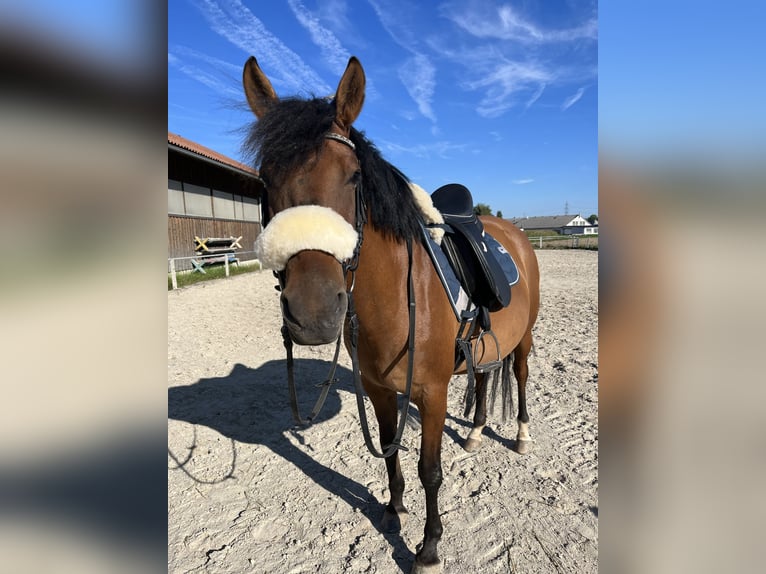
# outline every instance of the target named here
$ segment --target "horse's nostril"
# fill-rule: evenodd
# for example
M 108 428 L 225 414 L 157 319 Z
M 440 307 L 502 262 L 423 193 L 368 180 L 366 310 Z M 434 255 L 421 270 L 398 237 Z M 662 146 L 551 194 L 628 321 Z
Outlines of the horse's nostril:
M 283 316 L 287 321 L 297 324 L 299 324 L 298 320 L 294 317 L 291 311 L 289 303 L 287 298 L 283 295 L 281 298 L 281 301 Z

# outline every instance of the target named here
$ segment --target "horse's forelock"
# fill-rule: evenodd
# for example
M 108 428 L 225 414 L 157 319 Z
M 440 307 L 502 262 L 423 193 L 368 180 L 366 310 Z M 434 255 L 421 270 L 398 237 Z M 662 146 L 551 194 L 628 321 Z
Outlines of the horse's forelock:
M 261 170 L 268 169 L 269 177 L 276 181 L 281 180 L 288 174 L 307 161 L 310 156 L 318 151 L 323 142 L 324 136 L 331 128 L 335 115 L 334 103 L 324 98 L 305 99 L 293 98 L 286 98 L 273 103 L 261 119 L 252 126 L 245 144 L 245 150 Z
M 301 99 L 297 98 L 287 98 L 273 102 L 262 118 L 251 127 L 244 145 L 245 152 L 268 179 L 270 184 L 278 183 L 311 158 L 320 148 L 325 140 L 325 135 L 331 131 L 335 115 L 335 102 L 326 98 Z M 372 224 L 378 229 L 399 239 L 418 237 L 420 233 L 419 212 L 410 190 L 408 178 L 384 159 L 377 148 L 357 129 L 351 128 L 350 138 L 356 146 L 356 153 L 361 165 L 363 190 L 370 212 Z

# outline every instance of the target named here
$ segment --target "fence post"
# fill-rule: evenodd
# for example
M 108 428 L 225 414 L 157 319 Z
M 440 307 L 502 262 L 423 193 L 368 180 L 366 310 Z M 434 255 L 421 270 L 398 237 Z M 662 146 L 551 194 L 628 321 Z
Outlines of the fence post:
M 542 245 L 543 241 L 542 240 L 542 236 L 540 236 L 539 239 L 539 248 L 542 249 Z
M 229 257 L 227 253 L 224 257 L 225 269 L 225 276 L 228 277 L 229 277 Z
M 175 266 L 175 259 L 171 257 L 170 262 L 170 267 L 171 279 L 172 287 L 174 290 L 178 288 L 177 281 Z

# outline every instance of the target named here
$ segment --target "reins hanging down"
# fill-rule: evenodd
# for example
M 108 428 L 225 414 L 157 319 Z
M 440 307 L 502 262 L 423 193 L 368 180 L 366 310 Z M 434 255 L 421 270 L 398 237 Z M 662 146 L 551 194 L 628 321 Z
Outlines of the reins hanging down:
M 408 342 L 408 358 L 405 396 L 405 403 L 400 414 L 397 431 L 393 440 L 390 444 L 385 446 L 383 452 L 378 451 L 373 445 L 367 420 L 363 397 L 364 393 L 358 361 L 358 337 L 359 325 L 353 302 L 353 292 L 348 293 L 349 308 L 347 313 L 349 328 L 350 350 L 358 410 L 365 443 L 371 454 L 378 458 L 386 458 L 391 456 L 399 450 L 408 451 L 401 442 L 409 411 L 414 364 L 415 340 L 415 297 L 412 274 L 412 244 L 411 239 L 407 239 L 408 259 L 408 299 L 409 319 Z
M 287 356 L 288 385 L 292 415 L 297 425 L 304 426 L 309 426 L 320 412 L 328 395 L 331 384 L 338 381 L 335 375 L 339 356 L 341 336 L 337 338 L 334 356 L 328 376 L 323 382 L 317 385 L 323 388 L 308 418 L 304 420 L 300 414 L 298 405 L 297 392 L 294 377 L 293 343 L 288 331 L 287 327 L 283 325 L 282 330 L 283 340 Z
M 364 403 L 364 392 L 358 358 L 359 321 L 355 308 L 353 295 L 359 256 L 363 239 L 363 229 L 367 219 L 366 207 L 361 182 L 356 186 L 356 228 L 358 235 L 358 241 L 352 257 L 343 264 L 344 274 L 351 273 L 351 278 L 347 293 L 347 311 L 346 315 L 356 399 L 365 444 L 372 455 L 378 458 L 388 458 L 399 450 L 407 451 L 401 442 L 409 411 L 414 365 L 415 339 L 415 296 L 412 272 L 413 263 L 412 240 L 407 238 L 408 264 L 407 286 L 408 300 L 408 356 L 405 401 L 394 440 L 381 451 L 377 450 L 372 441 Z M 304 419 L 300 416 L 294 374 L 293 343 L 286 325 L 282 325 L 282 332 L 287 358 L 288 384 L 292 414 L 296 423 L 301 426 L 308 426 L 315 420 L 326 400 L 331 384 L 337 381 L 335 374 L 339 357 L 340 343 L 342 334 L 338 337 L 331 367 L 327 378 L 320 385 L 322 390 L 308 418 Z M 339 134 L 329 133 L 325 137 L 345 144 L 355 150 L 355 146 L 351 140 Z M 281 277 L 277 274 L 281 287 Z

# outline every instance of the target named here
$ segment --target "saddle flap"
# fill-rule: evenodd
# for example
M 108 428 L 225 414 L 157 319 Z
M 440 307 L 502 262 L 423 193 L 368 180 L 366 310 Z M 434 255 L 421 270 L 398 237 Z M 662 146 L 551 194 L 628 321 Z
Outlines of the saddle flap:
M 505 273 L 485 241 L 483 225 L 473 210 L 473 199 L 470 191 L 462 184 L 452 183 L 438 188 L 431 196 L 433 204 L 443 215 L 447 232 L 442 242 L 443 249 L 470 298 L 477 306 L 486 307 L 492 312 L 507 306 L 510 302 L 511 296 L 510 286 Z
M 469 225 L 449 225 L 454 232 L 446 234 L 442 244 L 446 243 L 445 251 L 450 259 L 458 259 L 459 273 L 463 278 L 471 299 L 479 306 L 487 307 L 491 311 L 496 311 L 507 306 L 511 300 L 511 291 L 507 276 L 484 238 L 483 226 Z M 477 219 L 477 223 L 482 223 Z

